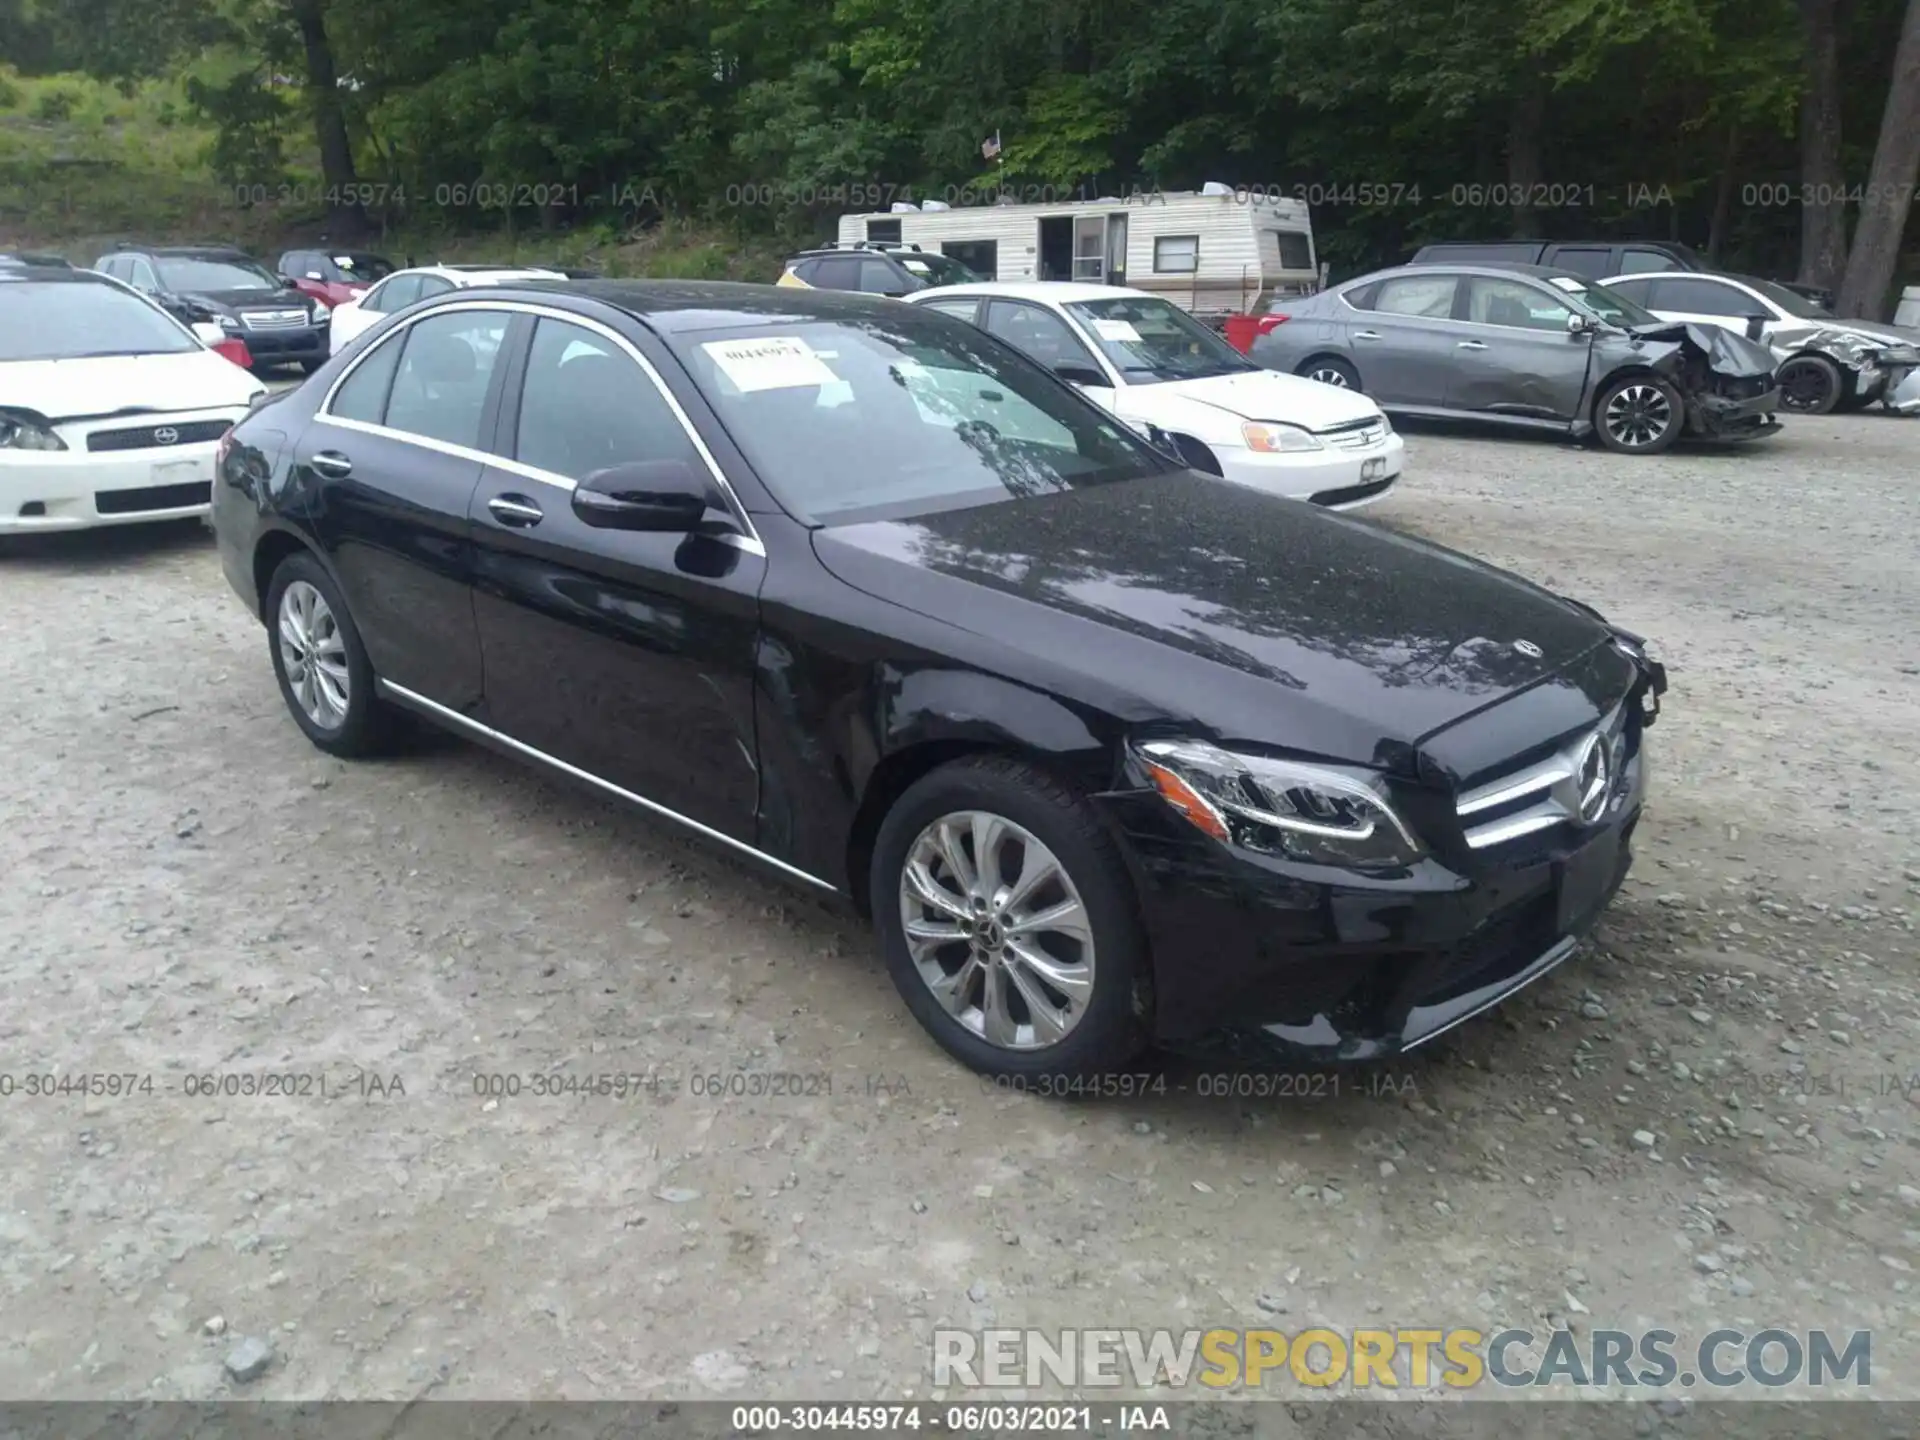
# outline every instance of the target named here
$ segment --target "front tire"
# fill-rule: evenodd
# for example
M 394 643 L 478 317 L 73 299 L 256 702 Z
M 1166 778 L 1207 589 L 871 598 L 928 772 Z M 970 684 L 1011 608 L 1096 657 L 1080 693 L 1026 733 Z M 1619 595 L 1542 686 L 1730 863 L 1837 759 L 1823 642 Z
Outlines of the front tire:
M 1676 387 L 1654 375 L 1631 375 L 1609 382 L 1597 397 L 1594 408 L 1595 429 L 1604 447 L 1617 453 L 1648 455 L 1664 453 L 1676 443 L 1685 425 L 1684 401 Z
M 876 927 L 888 969 L 910 1011 L 944 1049 L 980 1074 L 1007 1077 L 1099 1074 L 1121 1067 L 1141 1053 L 1148 1036 L 1147 948 L 1127 873 L 1114 841 L 1084 798 L 1057 780 L 1007 757 L 977 757 L 942 766 L 911 786 L 886 816 L 876 838 L 869 882 Z
M 312 744 L 329 754 L 351 758 L 379 753 L 389 747 L 395 731 L 394 713 L 376 697 L 374 673 L 347 607 L 331 577 L 312 555 L 303 552 L 287 557 L 274 572 L 267 596 L 268 640 L 274 671 L 289 712 Z
M 1845 384 L 1837 365 L 1825 356 L 1805 354 L 1794 357 L 1781 366 L 1777 376 L 1781 392 L 1780 404 L 1783 408 L 1798 414 L 1823 415 L 1830 413 L 1840 404 L 1845 395 Z

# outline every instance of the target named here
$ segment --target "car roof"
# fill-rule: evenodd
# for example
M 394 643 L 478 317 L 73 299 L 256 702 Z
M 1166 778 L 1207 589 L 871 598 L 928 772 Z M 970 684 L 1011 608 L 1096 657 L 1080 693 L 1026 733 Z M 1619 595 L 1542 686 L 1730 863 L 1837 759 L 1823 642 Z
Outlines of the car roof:
M 1060 303 L 1119 297 L 1147 299 L 1158 298 L 1144 291 L 1118 286 L 1085 282 L 1053 281 L 1013 282 L 986 281 L 950 285 L 917 293 L 930 298 L 977 296 L 994 296 Z
M 38 259 L 0 253 L 0 282 L 100 283 L 119 289 L 126 288 L 101 273 L 73 266 L 67 262 L 47 263 Z
M 242 248 L 230 245 L 208 244 L 201 245 L 146 246 L 130 245 L 118 248 L 109 254 L 116 253 L 187 258 L 218 259 L 242 259 L 251 261 L 255 258 Z
M 678 280 L 576 280 L 556 278 L 508 282 L 495 287 L 502 296 L 534 301 L 570 296 L 597 301 L 624 311 L 659 333 L 671 334 L 764 323 L 871 319 L 878 315 L 899 315 L 901 300 L 853 292 L 722 281 Z M 435 297 L 444 304 L 450 297 Z
M 1392 267 L 1362 275 L 1332 288 L 1343 290 L 1389 278 L 1408 277 L 1429 277 L 1438 270 L 1455 273 L 1495 278 L 1518 274 L 1526 277 L 1543 280 L 1568 279 L 1587 285 L 1604 282 L 1567 268 L 1517 262 L 1479 261 L 1448 262 L 1443 265 L 1413 264 Z
M 432 264 L 404 267 L 395 270 L 382 281 L 413 274 L 438 276 L 463 287 L 522 280 L 560 279 L 558 272 L 536 267 L 500 267 L 467 264 L 457 265 Z

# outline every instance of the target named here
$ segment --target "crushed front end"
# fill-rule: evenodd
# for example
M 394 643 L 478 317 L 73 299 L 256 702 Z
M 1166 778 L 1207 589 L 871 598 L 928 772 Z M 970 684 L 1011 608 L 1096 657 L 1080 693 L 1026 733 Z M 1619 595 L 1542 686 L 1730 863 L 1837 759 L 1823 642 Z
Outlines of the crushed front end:
M 1674 350 L 1655 366 L 1679 388 L 1685 404 L 1688 433 L 1715 441 L 1745 441 L 1776 434 L 1781 426 L 1777 414 L 1781 399 L 1774 356 L 1766 347 L 1712 325 L 1678 324 L 1657 328 L 1647 327 L 1634 330 L 1635 339 L 1670 343 Z

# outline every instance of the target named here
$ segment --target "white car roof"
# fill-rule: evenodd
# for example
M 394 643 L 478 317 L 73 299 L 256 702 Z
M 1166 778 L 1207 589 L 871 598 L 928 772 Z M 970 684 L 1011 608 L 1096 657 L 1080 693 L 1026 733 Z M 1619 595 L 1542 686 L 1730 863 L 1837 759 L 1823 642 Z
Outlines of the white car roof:
M 1128 298 L 1151 299 L 1160 298 L 1146 292 L 1125 287 L 1083 282 L 995 282 L 943 286 L 918 292 L 905 298 L 914 303 L 927 303 L 940 297 L 995 296 L 1026 299 L 1052 304 L 1111 298 Z
M 433 275 L 447 280 L 457 287 L 468 287 L 519 280 L 557 280 L 566 278 L 558 272 L 535 268 L 520 268 L 506 267 L 478 270 L 445 265 L 411 266 L 397 271 L 392 275 Z

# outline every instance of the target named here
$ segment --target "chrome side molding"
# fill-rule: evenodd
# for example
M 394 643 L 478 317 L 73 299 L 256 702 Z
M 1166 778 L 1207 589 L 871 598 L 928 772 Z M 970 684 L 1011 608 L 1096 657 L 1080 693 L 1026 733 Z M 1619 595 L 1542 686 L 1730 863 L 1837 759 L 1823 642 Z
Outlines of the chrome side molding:
M 437 721 L 541 763 L 561 773 L 587 783 L 633 805 L 670 820 L 801 881 L 838 895 L 838 887 L 733 837 L 713 829 L 656 802 L 548 754 L 385 679 L 376 679 L 376 691 Z

